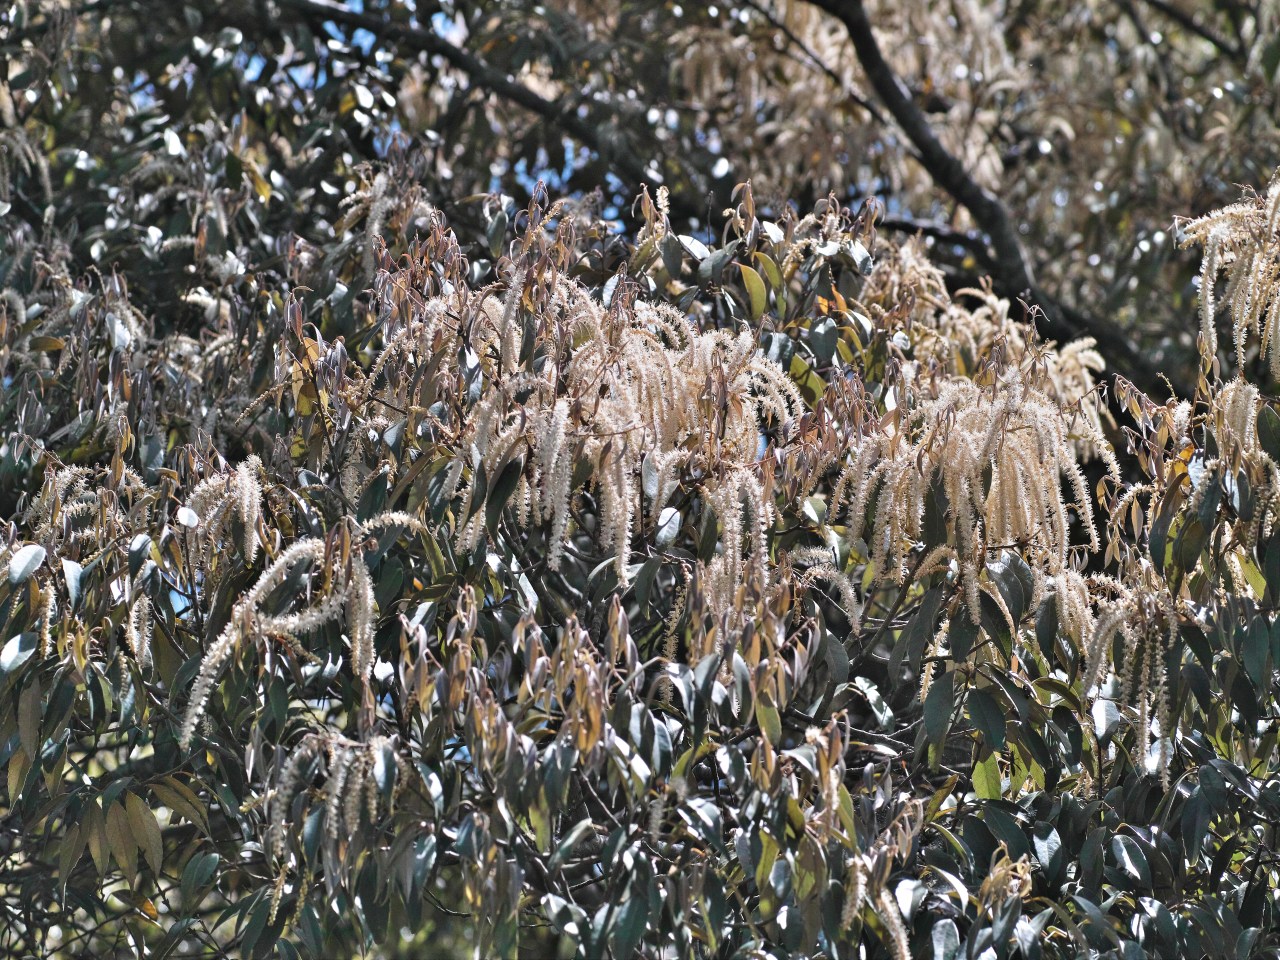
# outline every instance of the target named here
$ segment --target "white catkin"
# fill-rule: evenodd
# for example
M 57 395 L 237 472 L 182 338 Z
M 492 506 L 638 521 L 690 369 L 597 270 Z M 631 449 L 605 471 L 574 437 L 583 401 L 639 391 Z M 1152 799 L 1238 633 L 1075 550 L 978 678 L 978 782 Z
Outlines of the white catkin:
M 127 622 L 126 637 L 129 645 L 138 663 L 144 667 L 150 666 L 152 661 L 151 646 L 151 638 L 153 627 L 151 600 L 145 594 L 139 594 L 131 608 Z
M 375 629 L 374 593 L 372 580 L 362 558 L 354 557 L 351 566 L 350 597 L 347 606 L 347 624 L 352 653 L 352 669 L 360 684 L 367 685 L 374 665 L 375 653 L 374 645 Z

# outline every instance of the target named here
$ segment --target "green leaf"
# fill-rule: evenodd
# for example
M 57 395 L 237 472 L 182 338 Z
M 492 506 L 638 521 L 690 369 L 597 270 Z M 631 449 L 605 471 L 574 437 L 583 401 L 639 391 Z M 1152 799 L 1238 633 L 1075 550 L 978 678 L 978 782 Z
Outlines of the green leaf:
M 1151 888 L 1151 870 L 1145 854 L 1135 840 L 1125 835 L 1117 835 L 1111 839 L 1110 849 L 1117 865 L 1122 872 L 1142 888 Z
M 1044 821 L 1039 821 L 1034 825 L 1032 843 L 1036 858 L 1048 879 L 1055 883 L 1065 865 L 1065 856 L 1063 852 L 1061 838 L 1053 825 Z
M 224 172 L 229 186 L 234 190 L 238 190 L 242 184 L 244 165 L 240 157 L 235 152 L 228 152 L 224 162 Z
M 765 890 L 780 849 L 778 844 L 769 832 L 762 829 L 759 833 L 761 852 L 755 868 L 755 880 L 758 890 Z
M 183 869 L 180 881 L 180 886 L 184 903 L 196 903 L 201 891 L 212 879 L 220 862 L 220 856 L 213 851 L 192 856 Z
M 491 531 L 498 529 L 502 511 L 517 487 L 523 471 L 524 461 L 522 456 L 517 456 L 507 463 L 488 493 L 485 517 L 487 528 Z
M 15 585 L 26 581 L 43 563 L 47 555 L 45 548 L 37 544 L 27 544 L 14 553 L 9 564 L 8 574 L 9 582 Z
M 982 731 L 986 745 L 991 751 L 1000 751 L 1005 747 L 1006 717 L 995 698 L 982 689 L 974 689 L 969 692 L 967 703 L 968 714 L 975 727 Z
M 821 497 L 813 496 L 805 499 L 802 505 L 802 515 L 815 526 L 821 526 L 825 521 L 827 514 L 827 504 Z
M 389 798 L 394 788 L 397 776 L 398 762 L 394 749 L 390 742 L 384 741 L 375 759 L 373 774 L 376 786 L 384 798 Z
M 1042 654 L 1051 667 L 1055 666 L 1057 661 L 1055 645 L 1059 628 L 1059 620 L 1056 594 L 1051 594 L 1042 601 L 1036 618 L 1035 629 L 1037 644 Z
M 933 960 L 956 960 L 959 954 L 961 943 L 957 927 L 954 921 L 948 918 L 934 923 L 931 936 L 933 955 Z
M 1257 427 L 1258 437 L 1263 450 L 1272 460 L 1280 464 L 1280 415 L 1270 403 L 1261 406 L 1257 420 Z
M 1025 560 L 1018 553 L 1011 551 L 1004 551 L 999 559 L 990 562 L 987 566 L 987 572 L 996 585 L 1015 624 L 1020 624 L 1028 609 L 1034 590 L 1034 579 L 1031 571 Z
M 13 673 L 32 656 L 36 648 L 39 636 L 33 632 L 27 632 L 16 635 L 10 639 L 0 651 L 0 678 Z
M 1250 623 L 1243 638 L 1242 661 L 1248 675 L 1255 687 L 1262 688 L 1270 673 L 1267 668 L 1271 650 L 1270 629 L 1264 614 L 1256 614 Z
M 704 287 L 721 283 L 724 269 L 732 259 L 737 243 L 732 243 L 715 251 L 700 263 L 697 274 L 700 285 Z
M 132 833 L 125 808 L 121 803 L 112 803 L 107 811 L 106 820 L 106 836 L 108 846 L 117 863 L 124 872 L 126 880 L 131 886 L 137 874 L 137 843 Z
M 489 221 L 486 231 L 486 237 L 490 254 L 495 260 L 500 256 L 509 221 L 507 213 L 500 209 L 494 217 Z
M 150 784 L 150 789 L 157 800 L 176 814 L 181 816 L 201 828 L 204 833 L 209 834 L 209 820 L 207 810 L 193 791 L 179 780 L 170 776 Z
M 647 927 L 650 908 L 648 902 L 642 903 L 637 894 L 637 885 L 633 885 L 631 894 L 619 910 L 611 932 L 611 938 L 614 950 L 613 955 L 620 958 L 633 956 Z
M 755 710 L 755 715 L 757 722 L 768 741 L 775 746 L 781 742 L 782 734 L 780 717 L 776 708 L 766 702 L 764 698 L 760 697 L 756 699 Z
M 972 620 L 966 611 L 962 610 L 951 621 L 948 636 L 952 657 L 957 663 L 967 661 L 978 638 L 980 628 Z
M 594 833 L 595 825 L 589 817 L 578 822 L 562 840 L 547 864 L 547 871 L 554 873 L 565 862 L 572 853 L 575 847 L 588 835 Z
M 790 376 L 800 389 L 808 402 L 814 403 L 823 396 L 826 390 L 826 383 L 798 353 L 793 353 L 790 358 L 789 369 Z
M 1006 845 L 1010 857 L 1016 860 L 1031 853 L 1031 848 L 1017 819 L 1009 811 L 1008 804 L 994 803 L 983 804 L 984 821 L 994 837 Z
M 927 739 L 930 744 L 940 747 L 944 741 L 950 725 L 950 720 L 954 702 L 954 671 L 948 671 L 934 679 L 926 698 L 924 706 L 924 726 Z
M 84 569 L 82 565 L 73 560 L 62 558 L 62 566 L 68 592 L 69 606 L 73 612 L 78 608 L 81 591 L 81 579 Z
M 828 317 L 814 322 L 810 327 L 808 337 L 810 346 L 817 361 L 821 364 L 830 364 L 834 355 L 839 336 L 838 328 L 832 319 Z
M 665 233 L 659 245 L 663 264 L 669 276 L 674 279 L 678 278 L 682 272 L 683 260 L 683 250 L 680 242 L 674 234 Z
M 23 750 L 30 759 L 35 760 L 40 758 L 42 705 L 41 689 L 38 681 L 33 673 L 27 686 L 23 689 L 19 698 L 18 711 L 18 723 L 19 739 Z
M 1208 541 L 1209 534 L 1205 527 L 1198 518 L 1191 518 L 1180 530 L 1175 540 L 1174 547 L 1174 556 L 1180 569 L 1184 572 L 1189 572 L 1193 570 L 1199 561 L 1200 555 Z
M 130 543 L 128 554 L 128 561 L 130 576 L 136 577 L 143 564 L 149 557 L 152 546 L 152 538 L 143 532 L 134 536 Z
M 692 236 L 684 235 L 679 235 L 678 241 L 694 260 L 700 261 L 704 260 L 710 256 L 711 252 L 706 245 Z
M 943 591 L 942 586 L 935 586 L 926 591 L 920 602 L 916 612 L 907 626 L 901 632 L 890 653 L 889 668 L 891 675 L 896 675 L 905 659 L 914 674 L 920 673 L 923 654 L 936 632 Z

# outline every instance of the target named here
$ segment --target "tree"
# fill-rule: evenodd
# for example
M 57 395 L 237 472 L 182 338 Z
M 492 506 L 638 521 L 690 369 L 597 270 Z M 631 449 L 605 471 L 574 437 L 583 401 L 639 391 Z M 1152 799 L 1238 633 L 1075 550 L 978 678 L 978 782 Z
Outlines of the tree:
M 1280 413 L 1259 389 L 1276 377 L 1280 180 L 1268 178 L 1268 17 L 1222 1 L 1209 17 L 1158 4 L 18 4 L 7 11 L 0 200 L 0 944 L 11 955 L 1275 956 Z M 1179 225 L 1182 255 L 1156 226 L 1171 211 L 1217 210 Z M 1236 106 L 1198 107 L 1192 93 L 1241 92 Z

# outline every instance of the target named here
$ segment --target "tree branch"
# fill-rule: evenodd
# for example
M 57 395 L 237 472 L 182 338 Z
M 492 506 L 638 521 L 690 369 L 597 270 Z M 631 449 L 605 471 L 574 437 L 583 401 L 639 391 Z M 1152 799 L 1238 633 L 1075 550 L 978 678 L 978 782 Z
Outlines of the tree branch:
M 1203 25 L 1193 16 L 1181 10 L 1166 0 L 1141 0 L 1147 5 L 1192 33 L 1202 38 L 1235 61 L 1244 62 L 1247 58 L 1247 53 L 1238 45 L 1233 43 L 1207 26 Z
M 961 162 L 941 144 L 920 107 L 913 101 L 879 48 L 862 0 L 812 0 L 814 5 L 835 17 L 845 26 L 872 88 L 919 153 L 921 162 L 937 184 L 967 208 L 990 238 L 998 270 L 1004 280 L 1019 293 L 1030 292 L 1035 285 L 1030 263 L 1008 213 L 999 200 L 971 177 Z
M 585 120 L 561 103 L 548 99 L 428 29 L 390 20 L 377 15 L 356 10 L 334 0 L 281 0 L 283 6 L 320 20 L 366 30 L 378 36 L 394 39 L 408 49 L 439 56 L 466 75 L 472 84 L 490 92 L 554 124 L 570 136 L 602 156 L 623 178 L 636 185 L 657 179 L 635 156 L 616 149 L 601 133 L 600 127 Z
M 767 23 L 793 45 L 849 99 L 866 111 L 880 124 L 887 124 L 887 120 L 875 105 L 850 87 L 843 78 L 832 68 L 785 23 L 757 0 L 745 0 L 746 5 L 757 12 Z
M 986 269 L 991 269 L 993 263 L 987 243 L 978 233 L 971 231 L 961 231 L 943 222 L 897 217 L 876 218 L 875 227 L 894 233 L 917 234 L 930 238 L 940 243 L 961 247 L 974 255 Z
M 1161 374 L 1114 324 L 1067 307 L 1037 284 L 1032 263 L 1020 239 L 1018 230 L 1004 203 L 971 177 L 961 161 L 941 143 L 921 108 L 915 103 L 880 50 L 862 0 L 809 0 L 815 6 L 834 17 L 844 25 L 873 90 L 916 149 L 921 163 L 939 187 L 968 209 L 979 228 L 988 236 L 992 252 L 990 263 L 993 279 L 1002 293 L 1014 297 L 1026 296 L 1044 313 L 1043 334 L 1061 340 L 1084 334 L 1095 338 L 1101 351 L 1146 391 L 1165 393 Z

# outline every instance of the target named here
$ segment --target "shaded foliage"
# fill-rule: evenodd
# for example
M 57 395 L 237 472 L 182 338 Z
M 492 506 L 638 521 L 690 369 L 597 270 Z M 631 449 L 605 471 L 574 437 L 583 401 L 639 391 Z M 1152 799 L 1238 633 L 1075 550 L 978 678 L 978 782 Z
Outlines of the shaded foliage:
M 607 59 L 644 66 L 653 49 L 619 41 L 627 26 L 680 20 L 729 68 L 713 38 L 739 36 L 718 12 L 620 4 L 612 40 L 576 5 L 483 18 L 483 8 L 425 14 L 297 0 L 268 20 L 255 7 L 95 3 L 78 18 L 54 5 L 10 8 L 3 110 L 0 487 L 6 524 L 0 550 L 1 945 L 15 955 L 329 956 L 362 951 L 586 956 L 1259 957 L 1276 955 L 1277 724 L 1280 414 L 1248 379 L 1223 380 L 1214 297 L 1205 297 L 1189 397 L 1163 402 L 1115 375 L 1110 409 L 1102 396 L 1105 343 L 1045 341 L 999 280 L 960 287 L 943 248 L 885 237 L 880 203 L 848 204 L 771 153 L 760 182 L 805 197 L 803 204 L 765 203 L 747 182 L 725 192 L 712 230 L 690 218 L 700 150 L 638 153 L 587 106 L 566 126 L 554 85 Z M 1272 356 L 1280 190 L 1276 182 L 1184 230 L 1206 249 L 1205 291 L 1223 274 L 1238 367 Z M 613 192 L 630 198 L 636 156 L 657 157 L 669 186 L 639 192 L 624 236 L 587 189 L 617 171 Z M 530 175 L 563 137 L 595 140 L 553 194 Z M 519 201 L 492 189 L 493 155 L 475 144 L 526 164 Z M 669 129 L 688 138 L 708 116 L 732 128 L 711 97 Z M 412 80 L 434 136 L 403 137 Z M 545 54 L 544 20 L 564 27 L 558 54 Z M 501 139 L 523 110 L 549 122 Z M 747 31 L 781 12 L 748 4 Z

